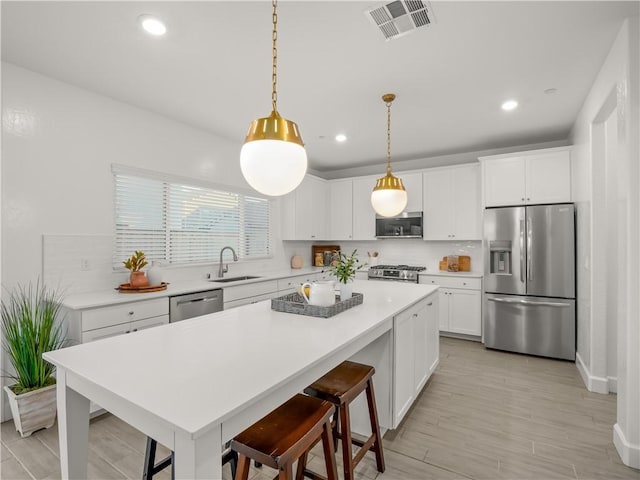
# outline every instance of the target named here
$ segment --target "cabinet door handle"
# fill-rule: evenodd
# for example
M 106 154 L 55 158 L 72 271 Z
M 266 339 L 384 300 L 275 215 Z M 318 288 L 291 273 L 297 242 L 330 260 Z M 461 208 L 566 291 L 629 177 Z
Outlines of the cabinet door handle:
M 417 313 L 415 313 L 411 316 L 415 317 L 418 317 Z
M 133 315 L 134 313 L 134 311 L 129 311 L 128 313 L 129 315 Z
M 432 306 L 433 304 L 433 302 L 430 302 L 426 305 L 428 306 Z

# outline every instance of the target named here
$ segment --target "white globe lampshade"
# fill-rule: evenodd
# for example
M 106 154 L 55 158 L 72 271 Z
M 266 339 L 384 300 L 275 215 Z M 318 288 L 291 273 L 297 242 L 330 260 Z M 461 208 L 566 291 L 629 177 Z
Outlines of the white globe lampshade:
M 379 215 L 387 217 L 395 216 L 401 213 L 405 208 L 407 204 L 407 194 L 406 190 L 394 189 L 379 189 L 373 191 L 371 197 L 371 204 L 374 209 Z
M 275 196 L 285 195 L 295 189 L 302 181 L 307 170 L 307 155 L 304 147 L 296 143 L 279 140 L 256 140 L 244 144 L 241 150 L 240 163 L 242 174 L 251 187 L 264 195 Z

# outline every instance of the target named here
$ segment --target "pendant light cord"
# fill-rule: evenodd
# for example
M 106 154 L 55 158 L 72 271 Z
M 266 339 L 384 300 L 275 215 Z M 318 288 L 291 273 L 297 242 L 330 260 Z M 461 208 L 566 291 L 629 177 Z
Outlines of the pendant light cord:
M 272 106 L 273 112 L 277 112 L 277 19 L 277 0 L 273 0 L 272 4 L 273 6 L 272 21 L 273 21 L 272 44 L 272 55 L 273 59 L 272 68 Z

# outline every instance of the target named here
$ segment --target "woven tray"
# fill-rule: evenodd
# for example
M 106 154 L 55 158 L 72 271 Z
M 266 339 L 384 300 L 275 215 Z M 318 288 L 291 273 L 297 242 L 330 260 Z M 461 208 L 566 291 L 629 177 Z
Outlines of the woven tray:
M 145 293 L 161 291 L 167 288 L 168 283 L 162 282 L 161 284 L 157 285 L 141 287 L 133 287 L 128 283 L 123 284 L 119 285 L 116 289 L 121 293 Z
M 271 308 L 277 311 L 324 318 L 330 317 L 363 303 L 363 294 L 354 292 L 351 298 L 340 302 L 338 295 L 336 298 L 336 304 L 329 306 L 319 306 L 309 305 L 306 301 L 303 296 L 298 293 L 294 293 L 271 299 Z

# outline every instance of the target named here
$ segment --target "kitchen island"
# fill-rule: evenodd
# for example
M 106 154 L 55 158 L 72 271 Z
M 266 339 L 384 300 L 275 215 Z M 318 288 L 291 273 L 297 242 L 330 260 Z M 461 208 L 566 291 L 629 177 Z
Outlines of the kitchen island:
M 346 359 L 369 358 L 376 367 L 376 396 L 387 398 L 387 412 L 381 412 L 389 429 L 397 426 L 437 364 L 437 286 L 389 282 L 355 281 L 354 291 L 364 293 L 363 304 L 327 319 L 276 312 L 270 309 L 270 300 L 147 330 L 75 346 L 45 354 L 45 358 L 58 367 L 58 412 L 62 478 L 86 478 L 90 399 L 113 414 L 174 451 L 176 479 L 221 478 L 221 463 L 219 454 L 225 442 Z

